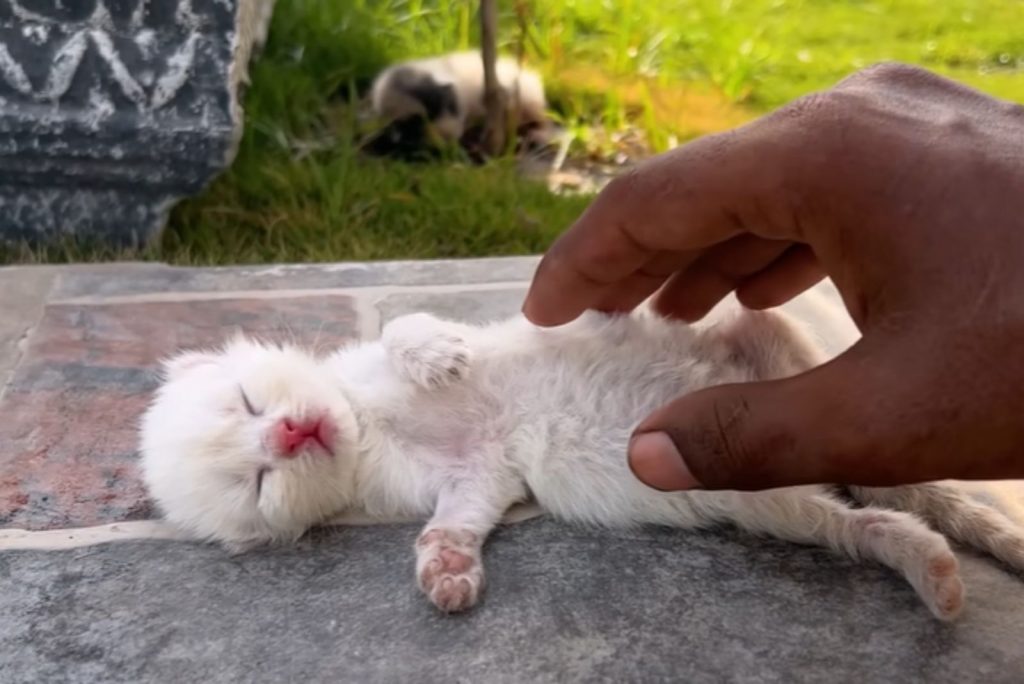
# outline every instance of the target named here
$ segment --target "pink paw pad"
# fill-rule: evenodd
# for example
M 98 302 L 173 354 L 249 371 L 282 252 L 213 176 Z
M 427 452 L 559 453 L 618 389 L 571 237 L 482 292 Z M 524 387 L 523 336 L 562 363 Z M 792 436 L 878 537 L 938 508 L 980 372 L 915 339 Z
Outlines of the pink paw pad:
M 420 587 L 437 607 L 446 612 L 457 612 L 472 607 L 476 602 L 483 580 L 483 575 L 476 535 L 470 532 L 439 529 L 425 531 L 417 540 L 418 562 L 417 576 Z
M 437 552 L 435 556 L 427 562 L 420 574 L 420 580 L 424 587 L 429 587 L 434 584 L 438 576 L 447 575 L 456 575 L 468 572 L 476 562 L 473 557 L 450 548 L 441 547 Z
M 476 603 L 476 590 L 474 585 L 467 577 L 453 577 L 449 576 L 443 578 L 433 589 L 430 593 L 431 602 L 440 609 L 446 612 L 459 612 L 469 608 Z
M 938 618 L 945 620 L 952 620 L 961 612 L 964 602 L 964 587 L 958 573 L 958 561 L 952 553 L 940 555 L 929 560 L 927 568 L 929 583 L 933 598 L 933 611 Z

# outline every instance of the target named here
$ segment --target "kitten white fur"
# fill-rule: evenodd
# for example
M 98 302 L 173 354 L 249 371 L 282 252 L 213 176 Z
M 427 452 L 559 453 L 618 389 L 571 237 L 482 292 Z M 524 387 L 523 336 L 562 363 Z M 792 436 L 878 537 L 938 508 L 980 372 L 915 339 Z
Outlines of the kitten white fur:
M 418 584 L 438 608 L 452 612 L 473 606 L 483 588 L 482 545 L 508 507 L 531 496 L 548 512 L 566 521 L 616 527 L 656 524 L 693 528 L 726 522 L 755 533 L 828 548 L 888 565 L 903 574 L 935 616 L 951 620 L 964 604 L 957 562 L 945 537 L 925 525 L 925 520 L 950 537 L 990 553 L 1016 568 L 1024 568 L 1024 533 L 1008 519 L 944 484 L 886 489 L 851 488 L 850 493 L 864 508 L 853 508 L 829 488 L 813 486 L 754 493 L 726 492 L 661 493 L 642 485 L 630 472 L 624 455 L 632 430 L 649 412 L 678 395 L 710 385 L 789 376 L 822 362 L 822 354 L 808 335 L 781 313 L 733 311 L 704 326 L 692 327 L 639 312 L 625 317 L 588 313 L 569 325 L 539 330 L 520 316 L 489 326 L 469 326 L 418 313 L 389 322 L 380 341 L 354 344 L 320 360 L 297 348 L 265 346 L 239 337 L 217 352 L 185 352 L 166 363 L 166 378 L 142 424 L 142 457 L 146 484 L 169 520 L 199 538 L 218 541 L 233 550 L 300 537 L 307 529 L 346 509 L 376 515 L 430 517 L 416 544 Z

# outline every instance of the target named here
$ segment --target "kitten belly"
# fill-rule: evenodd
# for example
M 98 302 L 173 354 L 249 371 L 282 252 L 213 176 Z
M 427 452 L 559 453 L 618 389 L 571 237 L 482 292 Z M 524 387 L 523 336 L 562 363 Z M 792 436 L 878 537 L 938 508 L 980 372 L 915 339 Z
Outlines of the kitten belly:
M 633 476 L 627 463 L 627 449 L 633 430 L 649 413 L 680 394 L 697 388 L 698 368 L 671 369 L 654 363 L 645 365 L 633 362 L 613 371 L 563 377 L 538 362 L 536 371 L 523 375 L 524 385 L 543 388 L 528 390 L 523 386 L 518 405 L 530 407 L 519 412 L 504 444 L 506 455 L 543 509 L 564 520 L 618 527 L 649 523 L 691 526 L 701 520 L 687 494 L 665 494 L 648 488 Z
M 653 411 L 680 396 L 713 385 L 751 379 L 745 369 L 731 364 L 714 363 L 679 354 L 674 358 L 668 358 L 657 350 L 613 348 L 573 359 L 560 354 L 534 356 L 529 363 L 516 368 L 500 369 L 490 381 L 490 394 L 511 404 L 517 427 L 534 430 L 539 426 L 582 440 L 594 439 L 603 445 L 608 437 L 620 431 L 630 431 Z
M 573 340 L 571 349 L 553 345 L 523 358 L 488 364 L 477 378 L 482 394 L 505 408 L 498 415 L 505 434 L 504 443 L 509 455 L 524 471 L 540 477 L 540 472 L 578 467 L 605 470 L 606 474 L 629 476 L 624 456 L 633 430 L 648 414 L 679 396 L 712 385 L 750 379 L 748 368 L 719 359 L 712 362 L 695 356 L 692 337 L 686 336 L 677 345 L 667 344 L 664 338 L 633 338 L 627 346 L 603 339 Z

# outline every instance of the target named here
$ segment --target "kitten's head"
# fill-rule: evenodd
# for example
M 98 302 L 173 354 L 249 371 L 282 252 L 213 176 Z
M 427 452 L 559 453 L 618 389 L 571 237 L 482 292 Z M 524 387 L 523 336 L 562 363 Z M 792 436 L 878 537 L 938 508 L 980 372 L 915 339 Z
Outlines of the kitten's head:
M 217 352 L 183 352 L 164 363 L 164 381 L 142 421 L 141 450 L 144 479 L 150 493 L 170 522 L 199 537 L 218 541 L 235 551 L 263 543 L 295 539 L 309 528 L 340 510 L 351 500 L 358 427 L 354 414 L 344 395 L 316 359 L 298 348 L 270 346 L 239 338 Z

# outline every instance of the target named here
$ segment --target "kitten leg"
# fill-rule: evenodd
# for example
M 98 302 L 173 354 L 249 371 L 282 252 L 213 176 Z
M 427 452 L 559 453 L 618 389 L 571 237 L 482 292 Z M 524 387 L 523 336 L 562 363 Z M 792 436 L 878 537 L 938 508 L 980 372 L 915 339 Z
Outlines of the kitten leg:
M 849 487 L 850 494 L 863 505 L 878 505 L 919 515 L 934 528 L 952 539 L 977 550 L 987 553 L 1018 570 L 1024 570 L 1024 528 L 995 508 L 982 504 L 950 484 L 931 483 L 925 484 L 885 488 Z
M 404 378 L 426 389 L 438 389 L 463 378 L 468 374 L 471 356 L 466 337 L 471 330 L 470 326 L 442 320 L 430 314 L 418 313 L 396 318 L 384 326 L 381 340 L 396 371 Z
M 871 558 L 901 572 L 935 616 L 944 620 L 955 619 L 963 605 L 963 586 L 958 573 L 958 563 L 946 539 L 911 514 L 878 508 L 855 509 L 826 494 L 811 495 L 790 491 L 769 494 L 741 495 L 729 517 L 741 528 L 800 543 L 821 545 L 846 553 L 855 558 Z
M 468 609 L 476 603 L 483 589 L 484 575 L 482 560 L 482 546 L 488 535 L 511 505 L 526 498 L 522 485 L 509 478 L 497 478 L 491 481 L 473 480 L 461 480 L 446 487 L 440 493 L 436 512 L 416 540 L 416 574 L 419 587 L 440 610 L 447 612 L 456 612 Z

